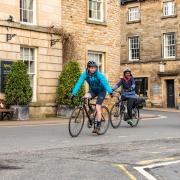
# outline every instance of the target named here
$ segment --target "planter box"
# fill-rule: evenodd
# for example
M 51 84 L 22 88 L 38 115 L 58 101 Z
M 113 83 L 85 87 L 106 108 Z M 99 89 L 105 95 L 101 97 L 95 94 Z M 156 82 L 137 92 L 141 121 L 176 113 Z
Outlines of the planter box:
M 176 108 L 179 110 L 180 110 L 180 104 L 178 104 Z
M 14 105 L 10 107 L 13 108 L 15 111 L 13 117 L 14 120 L 29 120 L 29 106 L 22 106 Z
M 72 112 L 74 109 L 75 108 L 72 108 L 66 105 L 58 105 L 57 108 L 57 117 L 62 117 L 69 118 L 71 116 Z

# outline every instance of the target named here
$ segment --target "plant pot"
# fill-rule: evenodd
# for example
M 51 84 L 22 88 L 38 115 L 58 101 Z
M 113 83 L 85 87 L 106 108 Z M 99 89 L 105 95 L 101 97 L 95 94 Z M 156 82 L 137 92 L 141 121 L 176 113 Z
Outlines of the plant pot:
M 29 106 L 23 105 L 25 106 L 13 105 L 10 107 L 16 110 L 15 111 L 13 117 L 14 120 L 28 120 L 29 118 Z
M 75 109 L 66 105 L 58 105 L 57 108 L 57 117 L 62 117 L 69 118 L 71 116 L 72 112 L 72 111 Z
M 179 110 L 180 110 L 180 104 L 178 104 L 176 108 Z

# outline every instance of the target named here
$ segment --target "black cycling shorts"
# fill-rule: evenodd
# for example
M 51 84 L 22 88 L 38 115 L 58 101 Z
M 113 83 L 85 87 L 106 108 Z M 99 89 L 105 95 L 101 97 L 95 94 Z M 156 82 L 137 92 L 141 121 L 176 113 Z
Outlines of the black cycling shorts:
M 93 91 L 89 91 L 89 93 L 90 93 L 92 98 L 98 97 L 97 98 L 96 104 L 101 105 L 102 105 L 104 100 L 106 96 L 106 91 L 102 91 L 98 93 L 97 93 Z

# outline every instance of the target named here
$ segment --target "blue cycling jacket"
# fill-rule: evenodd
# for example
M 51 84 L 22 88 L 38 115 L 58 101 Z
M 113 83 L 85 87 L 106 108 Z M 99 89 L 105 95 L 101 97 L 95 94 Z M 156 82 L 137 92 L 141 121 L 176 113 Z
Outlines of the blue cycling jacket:
M 76 95 L 83 84 L 85 80 L 86 81 L 89 85 L 89 90 L 94 92 L 98 94 L 99 93 L 103 91 L 107 91 L 110 95 L 112 92 L 112 90 L 106 78 L 102 73 L 97 70 L 95 73 L 91 74 L 88 73 L 88 71 L 83 72 L 75 86 L 72 92 L 72 95 L 76 96 Z
M 135 81 L 133 77 L 132 77 L 128 80 L 124 79 L 126 78 L 121 78 L 119 82 L 114 86 L 113 90 L 115 90 L 119 88 L 121 85 L 122 87 L 121 95 L 127 98 L 134 98 L 136 97 L 135 90 Z

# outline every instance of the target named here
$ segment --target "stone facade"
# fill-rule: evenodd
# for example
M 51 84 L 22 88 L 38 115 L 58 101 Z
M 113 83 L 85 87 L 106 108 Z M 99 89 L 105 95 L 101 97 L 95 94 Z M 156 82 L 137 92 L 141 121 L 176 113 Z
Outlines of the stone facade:
M 0 8 L 0 61 L 15 61 L 21 59 L 20 54 L 21 48 L 34 48 L 34 54 L 35 68 L 34 72 L 35 76 L 33 86 L 34 96 L 33 101 L 30 106 L 31 114 L 32 116 L 36 116 L 49 115 L 55 114 L 55 97 L 58 77 L 62 69 L 62 44 L 59 42 L 52 46 L 51 45 L 51 35 L 49 32 L 48 27 L 53 25 L 57 27 L 61 26 L 61 0 L 34 0 L 35 17 L 35 23 L 31 24 L 23 23 L 20 22 L 20 5 L 19 0 L 5 0 L 7 1 L 0 0 L 1 5 Z M 11 40 L 7 41 L 7 34 L 16 34 Z M 15 22 L 8 22 L 9 15 L 12 15 Z M 0 93 L 0 98 L 4 97 L 4 93 Z M 58 37 L 53 37 L 54 38 L 60 38 Z
M 74 53 L 72 57 L 69 57 L 68 54 L 64 54 L 64 59 L 65 61 L 71 58 L 78 60 L 81 64 L 82 70 L 85 70 L 88 59 L 88 52 L 90 51 L 104 53 L 103 66 L 103 71 L 113 85 L 119 77 L 120 69 L 120 9 L 120 5 L 119 0 L 107 0 L 103 1 L 104 5 L 104 20 L 101 22 L 90 20 L 88 16 L 88 0 L 78 0 L 80 1 L 72 0 L 62 0 L 62 25 L 65 30 L 73 36 L 74 48 Z M 68 55 L 68 59 L 66 58 Z
M 169 107 L 167 97 L 169 93 L 167 89 L 168 84 L 169 80 L 173 80 L 174 86 L 174 93 L 175 107 L 179 106 L 180 102 L 180 28 L 179 24 L 180 20 L 180 2 L 177 0 L 175 8 L 175 15 L 167 17 L 163 16 L 163 0 L 147 0 L 149 1 L 129 3 L 121 6 L 121 13 L 120 17 L 121 21 L 121 70 L 127 66 L 131 68 L 134 76 L 137 77 L 148 77 L 148 93 L 147 91 L 149 101 L 148 105 L 157 107 Z M 175 58 L 165 59 L 163 56 L 163 40 L 164 33 L 171 33 L 175 33 L 176 41 L 176 54 Z M 128 39 L 133 36 L 138 36 L 140 40 L 140 59 L 136 61 L 129 61 L 129 44 Z M 140 20 L 133 22 L 128 22 L 128 9 L 132 7 L 139 7 L 140 11 Z M 160 72 L 160 65 L 164 66 L 165 70 L 164 72 Z

